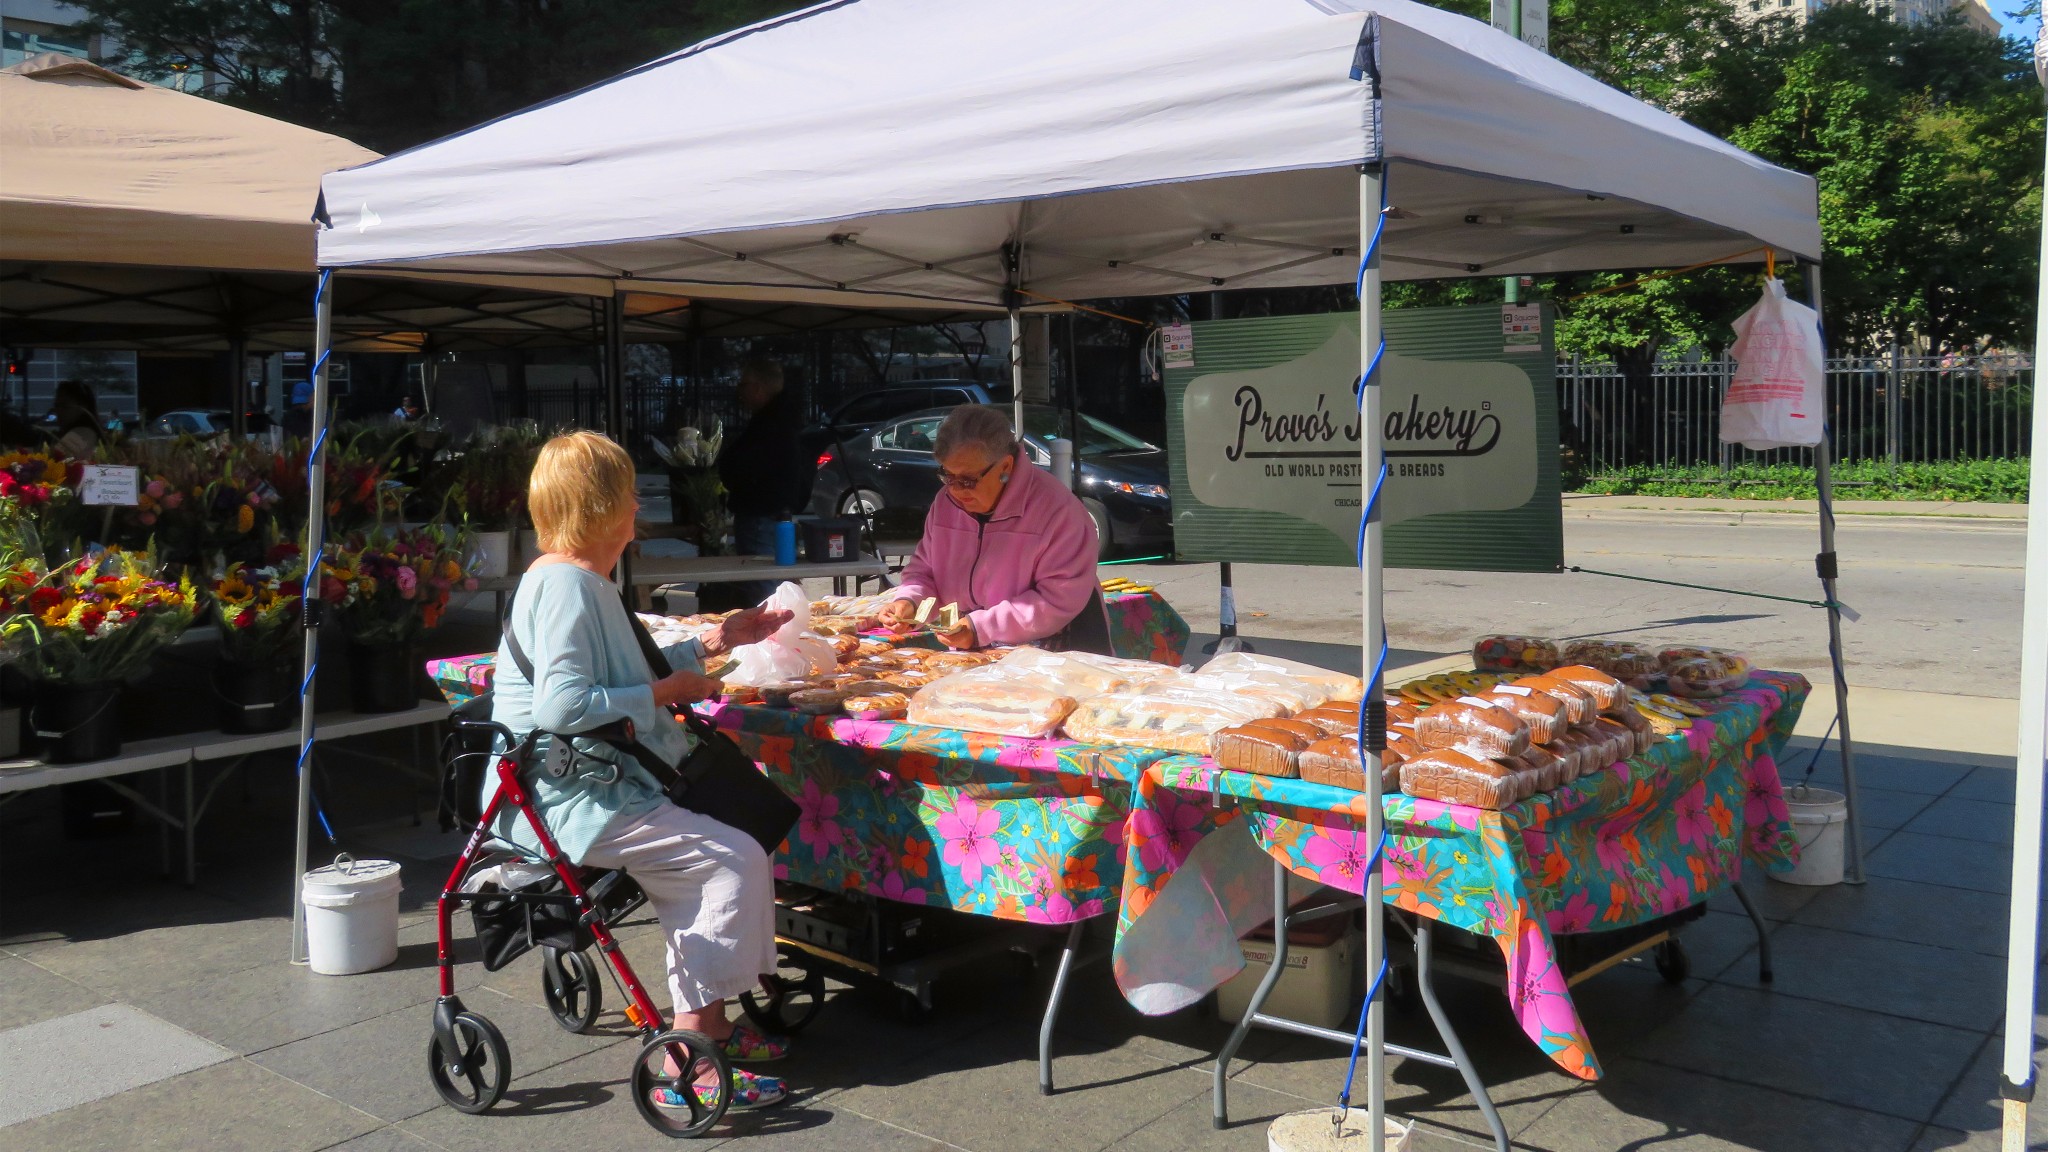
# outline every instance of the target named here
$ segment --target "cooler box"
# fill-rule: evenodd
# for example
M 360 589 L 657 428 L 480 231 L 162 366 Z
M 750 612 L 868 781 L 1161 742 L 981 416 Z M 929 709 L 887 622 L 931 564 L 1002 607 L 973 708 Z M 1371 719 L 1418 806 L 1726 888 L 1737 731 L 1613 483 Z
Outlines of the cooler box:
M 1336 914 L 1291 928 L 1286 968 L 1262 1009 L 1263 1013 L 1348 1032 L 1356 1025 L 1356 1009 L 1363 995 L 1362 970 L 1363 941 L 1355 912 Z M 1275 951 L 1270 924 L 1255 930 L 1240 942 L 1247 961 L 1243 970 L 1216 990 L 1219 1017 L 1227 1022 L 1241 1021 L 1254 993 L 1268 972 Z
M 805 561 L 812 563 L 849 562 L 858 559 L 860 550 L 860 528 L 856 521 L 839 518 L 818 518 L 801 521 L 800 525 Z

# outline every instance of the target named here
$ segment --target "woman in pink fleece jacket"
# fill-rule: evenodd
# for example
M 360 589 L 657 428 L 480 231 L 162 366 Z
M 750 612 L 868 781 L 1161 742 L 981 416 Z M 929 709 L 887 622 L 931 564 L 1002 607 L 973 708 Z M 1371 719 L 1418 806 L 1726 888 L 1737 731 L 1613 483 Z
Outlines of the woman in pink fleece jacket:
M 918 602 L 930 596 L 942 604 L 957 604 L 964 613 L 960 628 L 939 638 L 955 648 L 1038 642 L 1061 633 L 1096 597 L 1098 544 L 1094 523 L 1079 499 L 1056 479 L 1025 461 L 1005 411 L 987 406 L 963 406 L 950 413 L 937 432 L 933 455 L 939 463 L 942 493 L 929 510 L 921 542 L 902 573 L 902 582 L 882 614 L 884 621 L 907 626 Z

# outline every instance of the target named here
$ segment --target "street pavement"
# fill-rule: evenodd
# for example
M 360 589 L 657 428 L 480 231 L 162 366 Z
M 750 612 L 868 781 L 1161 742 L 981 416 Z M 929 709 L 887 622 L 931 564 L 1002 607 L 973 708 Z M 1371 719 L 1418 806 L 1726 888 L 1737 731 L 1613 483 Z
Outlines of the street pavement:
M 1840 596 L 1861 618 L 1843 628 L 1848 680 L 1857 686 L 1990 697 L 2016 697 L 2025 528 L 2019 506 L 1971 506 L 1962 513 L 1920 504 L 1903 513 L 1869 502 L 1839 516 Z M 1420 654 L 1468 651 L 1473 638 L 1492 632 L 1709 644 L 1747 651 L 1761 666 L 1803 672 L 1819 684 L 1829 682 L 1826 612 L 1806 605 L 1578 572 L 1523 574 L 1394 570 L 1387 573 L 1387 624 L 1393 646 Z M 1818 547 L 1818 516 L 1796 504 L 1743 507 L 1732 501 L 1571 500 L 1565 518 L 1566 565 L 1639 577 L 1816 601 L 1823 595 L 1812 562 Z M 1233 568 L 1240 632 L 1249 636 L 1356 645 L 1361 630 L 1359 576 L 1349 569 L 1236 563 Z M 1216 630 L 1218 570 L 1214 564 L 1128 564 L 1113 571 L 1159 588 L 1198 632 Z

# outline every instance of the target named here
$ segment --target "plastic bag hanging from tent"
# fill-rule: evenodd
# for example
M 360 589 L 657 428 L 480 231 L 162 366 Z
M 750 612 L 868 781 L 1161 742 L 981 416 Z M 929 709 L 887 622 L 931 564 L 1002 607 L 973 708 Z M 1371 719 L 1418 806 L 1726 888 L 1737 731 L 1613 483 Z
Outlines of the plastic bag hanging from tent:
M 1782 280 L 1767 279 L 1762 298 L 1733 325 L 1737 337 L 1730 351 L 1738 364 L 1722 404 L 1719 439 L 1726 443 L 1739 443 L 1752 450 L 1816 445 L 1822 440 L 1826 403 L 1823 355 L 1816 311 L 1787 297 Z

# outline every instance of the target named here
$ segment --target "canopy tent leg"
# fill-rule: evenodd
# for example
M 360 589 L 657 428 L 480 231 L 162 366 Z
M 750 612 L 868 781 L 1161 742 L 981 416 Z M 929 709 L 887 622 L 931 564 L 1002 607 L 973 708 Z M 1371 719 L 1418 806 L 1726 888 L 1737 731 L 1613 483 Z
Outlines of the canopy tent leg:
M 318 599 L 320 558 L 324 545 L 325 470 L 324 465 L 328 427 L 332 308 L 332 269 L 322 269 L 317 273 L 315 303 L 315 331 L 312 372 L 313 397 L 307 459 L 309 512 L 303 554 L 307 567 L 300 600 L 305 632 L 302 655 L 301 711 L 297 782 L 291 959 L 294 964 L 307 962 L 305 910 L 301 898 L 308 857 L 312 808 L 312 755 L 316 736 L 315 683 L 323 603 Z
M 229 385 L 228 408 L 230 415 L 230 428 L 232 436 L 239 440 L 248 434 L 247 412 L 250 398 L 247 378 L 246 336 L 239 331 L 230 334 L 227 355 L 228 364 L 227 381 Z
M 2033 1047 L 2043 840 L 2044 757 L 2048 757 L 2048 403 L 2041 394 L 2041 365 L 2048 360 L 2048 276 L 2037 285 L 2038 294 L 2027 547 L 2024 582 L 2014 827 L 2004 1035 L 2001 1057 L 2000 1093 L 2003 1099 L 2003 1148 L 2014 1152 L 2027 1147 L 2028 1113 L 2035 1086 Z M 2048 32 L 2036 44 L 2037 65 L 2048 56 Z M 2048 226 L 2042 231 L 2042 268 L 2048 271 Z M 2043 221 L 2048 225 L 2048 204 L 2044 204 Z
M 1376 995 L 1385 956 L 1385 924 L 1380 846 L 1384 834 L 1381 777 L 1385 724 L 1382 675 L 1384 664 L 1384 624 L 1383 521 L 1376 497 L 1384 461 L 1381 427 L 1382 394 L 1375 368 L 1382 337 L 1380 260 L 1377 241 L 1383 217 L 1385 172 L 1380 163 L 1362 165 L 1359 184 L 1359 239 L 1363 265 L 1359 279 L 1360 353 L 1361 474 L 1367 495 L 1362 524 L 1360 556 L 1363 600 L 1363 661 L 1366 678 L 1361 747 L 1366 801 L 1365 842 L 1374 846 L 1365 877 L 1366 970 L 1370 1000 L 1366 1009 L 1366 1056 L 1369 1152 L 1384 1152 L 1386 1129 L 1385 1003 Z
M 1820 552 L 1815 561 L 1828 606 L 1829 647 L 1840 734 L 1839 745 L 1847 810 L 1845 883 L 1860 885 L 1865 882 L 1864 860 L 1860 808 L 1849 713 L 1849 691 L 1846 678 L 1837 590 L 1838 566 L 1832 505 L 1831 446 L 1825 431 L 1815 450 L 1815 467 L 1820 509 Z M 1821 324 L 1822 342 L 1825 347 L 1825 335 L 1821 269 L 1818 263 L 1802 261 L 1812 308 Z
M 1013 396 L 1013 430 L 1020 439 L 1024 434 L 1024 338 L 1021 311 L 1013 306 L 1008 313 L 1008 320 L 1010 344 L 1010 377 Z
M 616 443 L 626 446 L 630 443 L 625 404 L 623 326 L 624 297 L 616 292 L 602 301 L 602 361 L 605 433 Z M 614 577 L 636 611 L 642 606 L 631 576 L 631 547 L 620 556 Z

